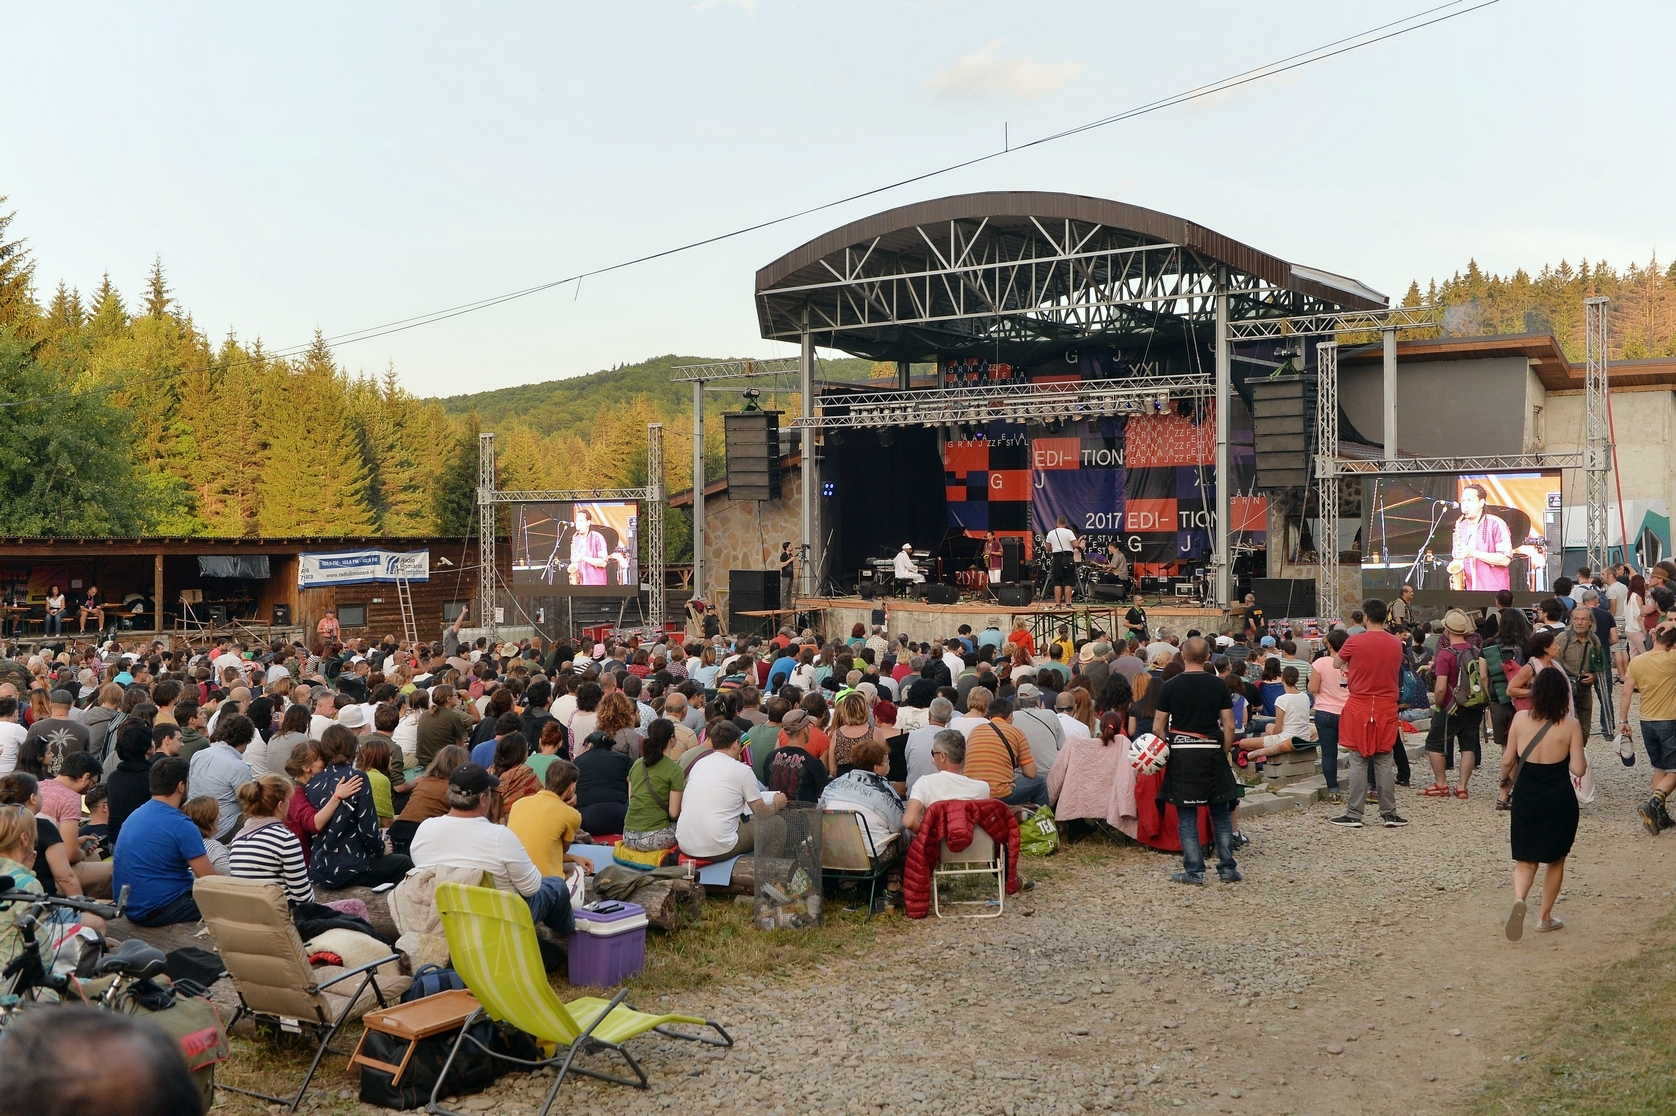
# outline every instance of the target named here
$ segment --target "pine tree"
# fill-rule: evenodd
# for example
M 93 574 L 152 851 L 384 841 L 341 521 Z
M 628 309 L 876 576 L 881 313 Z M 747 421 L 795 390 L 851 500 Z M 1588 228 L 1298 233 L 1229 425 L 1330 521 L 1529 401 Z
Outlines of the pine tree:
M 318 329 L 313 344 L 283 380 L 284 409 L 269 428 L 269 449 L 260 484 L 259 530 L 265 536 L 335 536 L 371 534 L 377 520 L 366 499 L 367 475 L 359 440 L 344 403 L 345 383 Z
M 478 477 L 480 425 L 476 413 L 471 412 L 455 425 L 452 443 L 444 459 L 434 490 L 434 505 L 438 531 L 444 535 L 468 536 L 478 534 L 478 511 L 476 493 Z
M 23 240 L 6 241 L 7 231 L 15 216 L 15 212 L 0 212 L 0 326 L 22 327 L 32 322 L 37 312 L 32 293 L 32 284 L 35 265 Z M 5 204 L 7 197 L 0 194 L 0 207 Z
M 148 277 L 144 302 L 145 316 L 158 319 L 170 317 L 170 308 L 173 304 L 172 293 L 166 283 L 160 255 L 154 257 L 154 266 Z

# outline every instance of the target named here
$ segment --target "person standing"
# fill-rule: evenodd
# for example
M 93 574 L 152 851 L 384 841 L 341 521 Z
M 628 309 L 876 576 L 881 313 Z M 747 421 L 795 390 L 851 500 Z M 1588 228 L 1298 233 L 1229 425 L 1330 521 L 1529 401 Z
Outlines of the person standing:
M 1131 600 L 1131 604 L 1124 617 L 1125 630 L 1127 637 L 1139 646 L 1144 646 L 1150 641 L 1144 595 L 1136 591 Z
M 1412 584 L 1404 584 L 1401 588 L 1398 600 L 1390 602 L 1389 611 L 1390 621 L 1393 627 L 1400 629 L 1408 627 L 1412 620 L 1412 606 L 1415 590 Z
M 1339 743 L 1346 751 L 1350 770 L 1344 814 L 1330 819 L 1332 824 L 1350 828 L 1362 828 L 1370 776 L 1377 788 L 1380 812 L 1386 828 L 1406 827 L 1408 821 L 1396 814 L 1393 748 L 1401 745 L 1397 707 L 1403 652 L 1400 639 L 1385 630 L 1387 611 L 1385 601 L 1370 597 L 1361 609 L 1367 629 L 1349 637 L 1333 657 L 1347 673 L 1348 691 L 1339 726 Z
M 1604 649 L 1594 630 L 1595 624 L 1594 612 L 1586 607 L 1574 607 L 1564 630 L 1558 633 L 1553 646 L 1553 654 L 1572 681 L 1576 716 L 1584 734 L 1589 734 L 1593 718 L 1596 683 L 1599 673 L 1607 667 Z
M 1334 657 L 1349 637 L 1342 629 L 1335 629 L 1328 634 L 1326 652 L 1312 663 L 1308 688 L 1314 702 L 1313 715 L 1321 756 L 1322 773 L 1326 784 L 1328 802 L 1336 805 L 1343 801 L 1338 778 L 1338 760 L 1341 717 L 1348 694 L 1348 680 L 1344 670 L 1336 663 Z
M 780 608 L 789 607 L 793 594 L 796 558 L 790 541 L 785 541 L 778 556 L 777 565 L 780 581 Z
M 1513 781 L 1510 835 L 1515 900 L 1505 928 L 1506 938 L 1516 942 L 1522 937 L 1528 897 L 1539 864 L 1547 863 L 1537 932 L 1560 930 L 1565 924 L 1551 914 L 1563 882 L 1565 861 L 1574 843 L 1580 814 L 1571 778 L 1581 778 L 1587 770 L 1583 731 L 1579 722 L 1568 714 L 1571 687 L 1564 673 L 1547 668 L 1538 672 L 1531 686 L 1531 709 L 1517 712 L 1509 729 L 1510 747 L 1504 750 L 1501 766 L 1502 779 Z
M 1072 595 L 1075 584 L 1074 562 L 1078 539 L 1063 515 L 1056 518 L 1056 527 L 1045 534 L 1044 543 L 1048 551 L 1050 563 L 1049 584 L 1053 591 L 1055 603 L 1069 605 L 1072 601 Z
M 1466 614 L 1458 609 L 1450 609 L 1443 620 L 1448 643 L 1437 651 L 1432 717 L 1425 748 L 1434 776 L 1434 784 L 1419 792 L 1422 796 L 1468 798 L 1467 785 L 1475 768 L 1481 761 L 1481 732 L 1484 710 L 1491 695 L 1487 689 L 1475 694 L 1465 693 L 1458 683 L 1469 674 L 1471 661 L 1480 658 L 1479 650 L 1467 640 L 1472 626 Z M 1451 792 L 1446 775 L 1446 751 L 1452 742 L 1460 751 L 1459 788 Z
M 1234 739 L 1232 696 L 1226 684 L 1207 668 L 1210 647 L 1202 637 L 1192 637 L 1182 644 L 1183 671 L 1163 684 L 1156 703 L 1152 731 L 1168 743 L 1169 753 L 1159 795 L 1177 807 L 1184 870 L 1171 876 L 1176 883 L 1203 885 L 1205 862 L 1199 837 L 1198 816 L 1200 806 L 1209 808 L 1218 857 L 1218 878 L 1224 882 L 1239 882 L 1242 878 L 1235 860 L 1232 814 L 1237 794 L 1236 782 L 1227 756 Z
M 1619 702 L 1619 754 L 1632 754 L 1633 744 L 1629 739 L 1629 716 L 1632 697 L 1638 690 L 1641 694 L 1640 723 L 1644 744 L 1652 769 L 1651 797 L 1637 809 L 1645 828 L 1654 836 L 1675 825 L 1668 813 L 1666 803 L 1676 784 L 1676 628 L 1662 627 L 1654 632 L 1654 648 L 1631 659 L 1625 672 L 1625 682 Z
M 1003 547 L 995 531 L 991 530 L 987 532 L 983 550 L 986 567 L 988 584 L 992 586 L 1000 584 L 1004 561 Z

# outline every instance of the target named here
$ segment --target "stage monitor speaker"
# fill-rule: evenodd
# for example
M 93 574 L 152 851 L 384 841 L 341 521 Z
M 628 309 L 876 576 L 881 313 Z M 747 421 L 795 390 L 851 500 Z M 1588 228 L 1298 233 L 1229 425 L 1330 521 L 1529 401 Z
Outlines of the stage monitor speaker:
M 272 607 L 272 625 L 278 627 L 286 627 L 291 625 L 291 607 L 289 603 L 275 603 Z
M 777 609 L 781 607 L 780 594 L 780 579 L 776 570 L 729 570 L 729 585 L 730 599 L 735 602 L 747 597 L 756 602 L 753 607 L 760 609 Z M 735 608 L 741 607 L 734 603 Z
M 1262 488 L 1300 487 L 1308 483 L 1306 426 L 1308 419 L 1303 379 L 1297 375 L 1247 380 L 1252 393 L 1252 411 L 1257 485 Z
M 958 603 L 959 599 L 959 588 L 954 586 L 935 584 L 930 584 L 922 587 L 923 596 L 927 603 L 947 605 Z
M 1317 615 L 1316 579 L 1287 579 L 1253 578 L 1250 586 L 1257 607 L 1261 608 L 1268 619 L 1313 617 Z
M 860 581 L 858 584 L 858 595 L 864 600 L 872 600 L 877 596 L 880 591 L 877 585 L 871 581 Z
M 1002 554 L 1001 583 L 1016 582 L 1020 580 L 1019 572 L 1023 561 L 1023 540 L 1015 536 L 1001 537 Z
M 724 415 L 728 492 L 729 497 L 736 500 L 778 500 L 783 496 L 779 454 L 779 412 L 752 410 Z
M 1123 599 L 1123 592 L 1121 586 L 1113 584 L 1096 583 L 1091 588 L 1094 600 L 1111 601 L 1118 601 Z
M 1032 603 L 1033 595 L 1033 584 L 1026 582 L 1003 582 L 995 587 L 999 604 L 1010 607 L 1019 607 L 1028 606 Z

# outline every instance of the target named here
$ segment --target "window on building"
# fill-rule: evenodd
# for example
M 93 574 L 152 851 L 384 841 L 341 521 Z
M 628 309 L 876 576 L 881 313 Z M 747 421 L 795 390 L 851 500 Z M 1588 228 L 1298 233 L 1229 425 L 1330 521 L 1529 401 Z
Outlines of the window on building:
M 1532 410 L 1531 436 L 1534 450 L 1541 451 L 1545 449 L 1546 442 L 1545 413 L 1544 407 L 1539 405 L 1533 405 Z
M 465 610 L 470 602 L 466 600 L 445 601 L 443 607 L 442 616 L 444 623 L 452 623 Z
M 337 616 L 341 627 L 365 627 L 367 622 L 366 607 L 363 603 L 355 605 L 340 605 L 337 610 Z

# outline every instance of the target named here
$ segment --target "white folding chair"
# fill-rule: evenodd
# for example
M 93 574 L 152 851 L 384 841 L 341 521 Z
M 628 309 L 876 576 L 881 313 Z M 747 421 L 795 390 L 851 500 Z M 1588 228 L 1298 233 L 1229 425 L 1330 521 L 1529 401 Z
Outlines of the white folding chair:
M 944 917 L 941 907 L 940 886 L 943 881 L 962 876 L 992 876 L 997 884 L 997 897 L 991 910 L 991 901 L 984 899 L 951 901 L 950 907 L 977 907 L 982 909 L 954 917 L 983 918 L 1000 917 L 1003 912 L 1006 886 L 1006 865 L 1004 849 L 1000 849 L 983 829 L 974 829 L 972 841 L 966 848 L 958 852 L 951 850 L 945 840 L 940 846 L 938 862 L 933 871 L 933 911 L 938 918 Z

